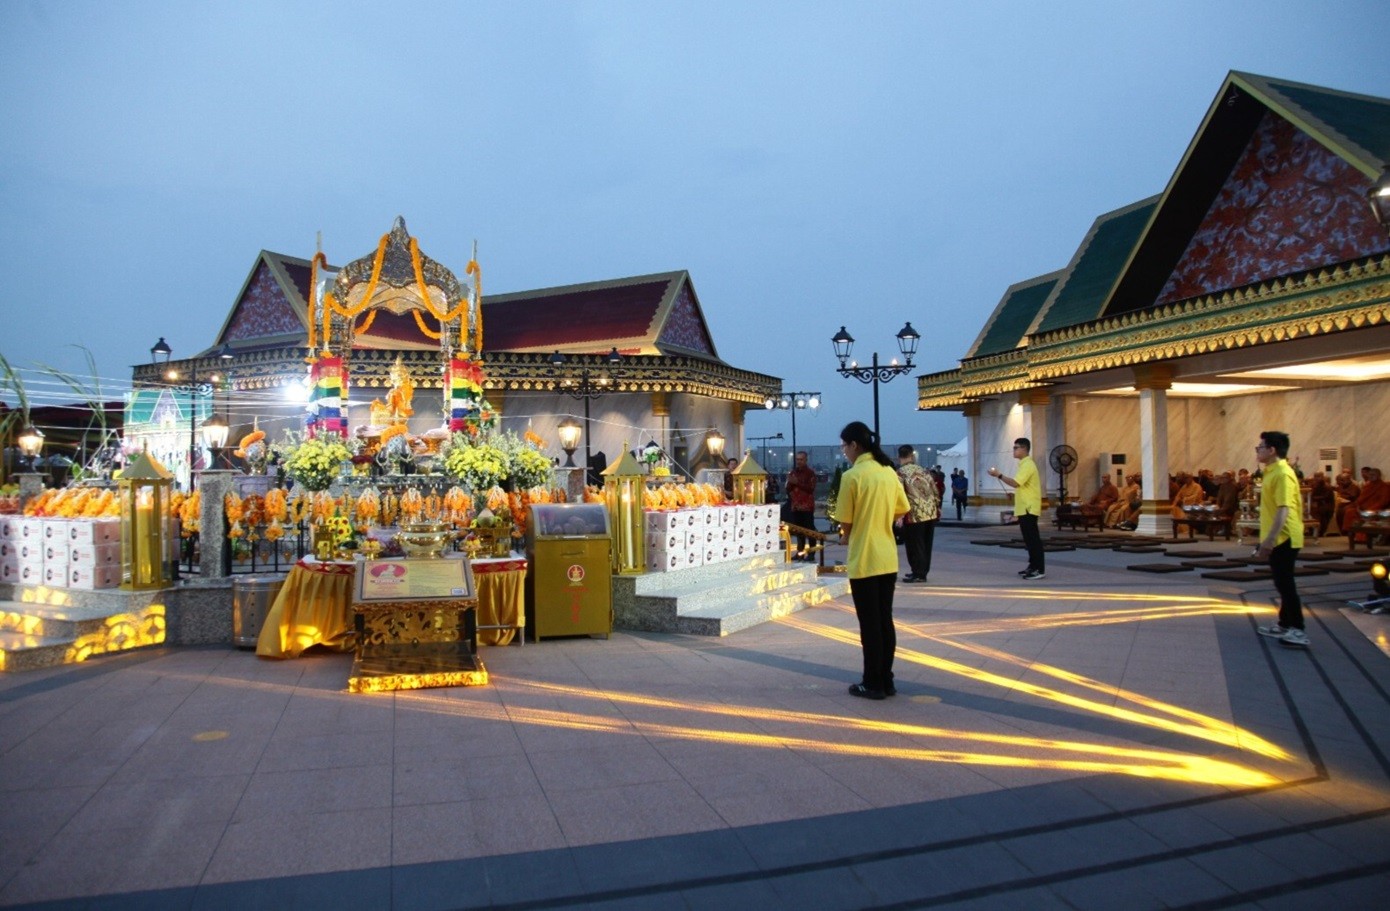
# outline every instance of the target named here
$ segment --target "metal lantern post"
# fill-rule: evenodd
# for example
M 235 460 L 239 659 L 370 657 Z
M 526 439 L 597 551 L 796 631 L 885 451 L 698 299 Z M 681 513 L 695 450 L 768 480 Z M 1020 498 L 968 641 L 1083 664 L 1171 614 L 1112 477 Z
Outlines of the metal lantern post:
M 756 436 L 748 437 L 748 443 L 754 444 L 754 448 L 764 448 L 765 461 L 773 462 L 770 451 L 770 442 L 774 440 L 783 440 L 785 436 L 780 432 L 767 436 Z
M 558 433 L 562 450 L 566 453 L 565 468 L 575 468 L 573 461 L 573 455 L 577 447 L 582 428 L 580 424 L 572 418 L 567 418 L 558 424 Z
M 35 471 L 35 464 L 44 444 L 44 434 L 30 423 L 21 431 L 16 441 L 22 455 L 28 462 L 27 470 L 31 472 Z
M 585 361 L 581 367 L 578 379 L 569 376 L 556 381 L 556 389 L 574 398 L 582 400 L 584 404 L 584 423 L 585 471 L 588 472 L 591 464 L 590 401 L 613 390 L 613 380 L 606 374 L 601 374 L 596 378 L 591 378 L 589 361 Z M 557 350 L 549 359 L 553 374 L 558 374 L 567 362 L 567 357 Z M 605 358 L 606 364 L 611 367 L 621 363 L 622 357 L 614 346 Z
M 168 586 L 171 580 L 166 559 L 166 514 L 171 496 L 172 474 L 145 450 L 123 471 L 118 483 L 121 515 L 121 533 L 122 589 L 132 590 L 158 589 Z
M 855 339 L 848 334 L 844 325 L 831 339 L 840 365 L 837 372 L 846 377 L 851 377 L 873 385 L 873 430 L 877 441 L 881 445 L 879 398 L 879 385 L 890 381 L 898 376 L 910 373 L 914 368 L 913 360 L 920 340 L 920 336 L 909 322 L 896 335 L 898 346 L 906 363 L 899 364 L 896 358 L 886 365 L 880 365 L 878 352 L 873 353 L 871 366 L 861 367 L 849 359 Z
M 610 532 L 613 538 L 613 569 L 620 575 L 642 574 L 645 570 L 645 523 L 643 501 L 645 488 L 642 468 L 630 452 L 625 440 L 621 458 L 604 470 L 604 493 L 609 516 Z
M 188 395 L 189 407 L 188 490 L 193 490 L 197 447 L 197 405 L 199 398 L 212 396 L 213 389 L 212 383 L 218 380 L 217 374 L 213 374 L 208 381 L 200 382 L 198 378 L 198 361 L 194 358 L 189 360 L 189 375 L 187 381 L 169 387 L 176 393 Z M 168 367 L 173 350 L 162 335 L 151 349 L 152 361 L 169 380 L 178 379 L 178 375 Z M 224 361 L 232 360 L 234 354 L 229 346 L 224 344 L 217 352 L 217 357 Z

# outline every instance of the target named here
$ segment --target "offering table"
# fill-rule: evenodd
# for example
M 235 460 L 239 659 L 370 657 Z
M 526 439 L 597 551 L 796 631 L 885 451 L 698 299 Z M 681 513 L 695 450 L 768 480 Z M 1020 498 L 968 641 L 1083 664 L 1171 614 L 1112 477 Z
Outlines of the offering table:
M 353 648 L 354 624 L 351 607 L 355 565 L 354 561 L 322 561 L 306 556 L 293 567 L 267 615 L 257 643 L 256 655 L 269 658 L 295 658 L 310 646 L 319 645 L 345 653 Z M 471 561 L 477 584 L 477 619 L 481 644 L 500 645 L 510 643 L 518 631 L 524 631 L 524 581 L 528 565 L 524 557 L 514 555 L 503 558 L 490 558 Z

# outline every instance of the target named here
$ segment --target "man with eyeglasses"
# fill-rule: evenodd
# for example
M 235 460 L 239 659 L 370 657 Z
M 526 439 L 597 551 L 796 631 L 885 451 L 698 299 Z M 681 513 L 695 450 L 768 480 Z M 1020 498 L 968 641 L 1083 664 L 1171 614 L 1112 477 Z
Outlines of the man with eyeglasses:
M 1016 489 L 1014 500 L 1014 510 L 1028 555 L 1028 567 L 1019 573 L 1025 581 L 1045 579 L 1044 551 L 1038 526 L 1041 509 L 1041 494 L 1040 477 L 1035 463 L 1030 454 L 1032 442 L 1027 438 L 1017 438 L 1013 446 L 1013 455 L 1019 462 L 1016 474 L 1013 478 L 1004 476 L 997 467 L 991 467 L 987 472 L 1003 483 Z
M 1289 435 L 1279 431 L 1267 431 L 1260 434 L 1260 442 L 1255 446 L 1256 457 L 1263 470 L 1260 506 L 1260 539 L 1254 553 L 1255 558 L 1268 559 L 1274 585 L 1280 596 L 1278 623 L 1257 628 L 1259 634 L 1279 640 L 1282 645 L 1306 649 L 1310 644 L 1304 628 L 1304 619 L 1294 574 L 1296 558 L 1303 544 L 1302 494 L 1297 476 L 1286 460 L 1290 442 Z

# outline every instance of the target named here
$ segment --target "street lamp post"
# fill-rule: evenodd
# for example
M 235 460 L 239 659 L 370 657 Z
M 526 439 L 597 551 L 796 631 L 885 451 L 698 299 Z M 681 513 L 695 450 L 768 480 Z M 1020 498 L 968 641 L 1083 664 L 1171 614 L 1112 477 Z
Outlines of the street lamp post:
M 590 401 L 612 391 L 612 379 L 606 374 L 600 374 L 597 378 L 591 377 L 590 362 L 586 360 L 582 364 L 578 378 L 566 377 L 558 380 L 556 386 L 557 390 L 584 402 L 584 427 L 585 467 L 586 475 L 591 468 Z M 565 355 L 557 351 L 549 359 L 553 373 L 558 374 L 567 362 Z M 614 346 L 603 360 L 610 367 L 621 363 L 622 357 Z
M 879 385 L 890 381 L 898 376 L 910 373 L 914 369 L 913 358 L 916 353 L 920 337 L 909 321 L 896 335 L 898 347 L 906 363 L 899 364 L 896 358 L 886 365 L 879 364 L 879 354 L 874 352 L 870 366 L 862 367 L 849 359 L 855 339 L 848 334 L 844 325 L 831 339 L 840 365 L 837 372 L 846 377 L 851 377 L 873 385 L 873 428 L 876 441 L 881 445 L 879 402 Z
M 771 464 L 770 449 L 769 441 L 776 440 L 784 440 L 783 433 L 779 432 L 773 435 L 748 437 L 748 442 L 755 445 L 760 444 L 764 451 L 765 458 L 764 465 Z
M 764 403 L 766 409 L 770 410 L 775 408 L 791 412 L 791 443 L 793 460 L 797 449 L 796 420 L 797 411 L 806 409 L 817 410 L 821 402 L 821 396 L 819 392 L 796 391 L 783 393 L 778 397 L 768 397 Z
M 189 376 L 186 382 L 169 385 L 173 392 L 186 394 L 189 399 L 189 411 L 190 429 L 188 454 L 189 492 L 193 490 L 197 443 L 197 402 L 199 398 L 212 395 L 213 383 L 219 379 L 214 373 L 208 382 L 200 382 L 198 378 L 198 363 L 195 357 L 189 361 Z M 161 336 L 150 350 L 153 362 L 168 380 L 178 379 L 178 374 L 168 367 L 173 349 Z M 229 346 L 225 345 L 216 353 L 218 358 L 225 361 L 232 358 L 233 354 Z M 222 439 L 225 444 L 226 437 L 224 433 Z

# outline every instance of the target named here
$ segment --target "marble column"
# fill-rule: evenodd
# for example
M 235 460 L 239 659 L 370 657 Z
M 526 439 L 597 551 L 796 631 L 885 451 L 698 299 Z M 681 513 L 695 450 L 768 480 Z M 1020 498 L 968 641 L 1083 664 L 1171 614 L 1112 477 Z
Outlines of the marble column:
M 1173 372 L 1170 363 L 1143 364 L 1134 368 L 1135 386 L 1139 393 L 1140 442 L 1143 501 L 1136 530 L 1144 534 L 1166 536 L 1171 532 L 1170 511 L 1171 501 L 1168 496 L 1168 425 L 1167 390 L 1171 388 Z
M 1048 391 L 1040 389 L 1029 389 L 1020 393 L 1019 400 L 1023 408 L 1024 435 L 1030 439 L 1031 447 L 1030 452 L 1036 464 L 1040 480 L 1042 499 L 1045 512 L 1049 496 L 1055 496 L 1057 491 L 1054 473 L 1049 464 L 1050 446 L 1048 440 L 1048 429 L 1047 412 L 1050 399 Z
M 970 402 L 963 407 L 962 412 L 967 421 L 968 457 L 967 463 L 969 487 L 967 504 L 979 506 L 979 501 L 970 502 L 970 497 L 979 497 L 980 478 L 984 476 L 985 467 L 983 466 L 979 450 L 981 405 L 977 402 Z
M 225 578 L 227 574 L 224 570 L 224 551 L 231 545 L 225 534 L 225 495 L 234 489 L 235 478 L 241 474 L 232 470 L 204 470 L 198 474 L 198 488 L 200 492 L 199 536 L 200 546 L 199 568 L 202 579 Z
M 22 515 L 24 505 L 32 498 L 41 494 L 44 488 L 43 481 L 44 475 L 36 472 L 20 472 L 13 475 L 19 482 L 20 509 Z
M 567 502 L 574 503 L 583 502 L 585 487 L 585 480 L 584 469 L 578 466 L 572 467 L 564 467 L 558 466 L 553 469 L 552 485 L 565 491 Z

